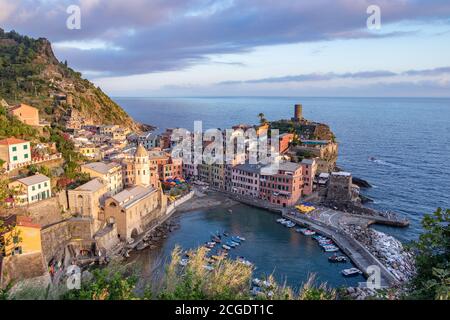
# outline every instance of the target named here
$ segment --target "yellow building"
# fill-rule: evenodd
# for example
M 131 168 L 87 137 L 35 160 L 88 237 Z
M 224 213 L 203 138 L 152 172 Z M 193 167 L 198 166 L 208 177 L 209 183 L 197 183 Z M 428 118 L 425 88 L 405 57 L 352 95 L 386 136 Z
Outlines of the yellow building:
M 33 223 L 31 218 L 23 216 L 13 215 L 6 218 L 2 218 L 3 225 L 7 230 L 0 235 L 0 240 L 3 250 L 2 254 L 5 256 L 25 254 L 42 252 L 41 239 L 41 226 Z
M 107 182 L 110 195 L 114 195 L 123 190 L 122 166 L 120 164 L 112 162 L 113 163 L 95 162 L 93 163 L 89 163 L 81 166 L 81 171 L 90 175 L 91 178 L 100 178 Z

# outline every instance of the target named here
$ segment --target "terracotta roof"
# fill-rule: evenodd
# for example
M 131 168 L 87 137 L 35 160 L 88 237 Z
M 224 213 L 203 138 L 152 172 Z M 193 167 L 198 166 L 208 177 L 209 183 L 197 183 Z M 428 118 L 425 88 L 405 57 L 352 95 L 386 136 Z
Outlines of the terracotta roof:
M 7 217 L 0 217 L 0 219 L 4 221 L 4 225 L 9 226 L 20 226 L 40 229 L 41 227 L 39 224 L 33 223 L 32 218 L 24 216 L 18 215 L 11 215 Z
M 8 138 L 1 140 L 0 141 L 0 145 L 11 145 L 24 143 L 28 142 L 28 141 L 11 137 L 12 138 Z

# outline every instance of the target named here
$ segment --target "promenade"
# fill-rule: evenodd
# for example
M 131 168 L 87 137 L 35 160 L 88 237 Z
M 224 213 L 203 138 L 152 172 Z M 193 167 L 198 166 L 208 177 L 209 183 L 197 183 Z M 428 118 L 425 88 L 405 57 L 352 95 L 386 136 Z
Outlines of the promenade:
M 360 243 L 344 231 L 341 226 L 345 224 L 355 224 L 366 227 L 374 223 L 393 223 L 388 219 L 375 217 L 362 215 L 355 215 L 323 207 L 318 208 L 308 215 L 296 213 L 293 208 L 283 208 L 262 200 L 251 198 L 220 190 L 220 193 L 224 194 L 234 200 L 242 203 L 271 211 L 276 213 L 280 213 L 283 217 L 292 221 L 300 225 L 304 225 L 317 232 L 332 239 L 335 243 L 368 278 L 370 275 L 367 271 L 368 267 L 373 266 L 379 266 L 381 286 L 386 287 L 398 283 L 398 281 L 392 273 L 367 249 Z

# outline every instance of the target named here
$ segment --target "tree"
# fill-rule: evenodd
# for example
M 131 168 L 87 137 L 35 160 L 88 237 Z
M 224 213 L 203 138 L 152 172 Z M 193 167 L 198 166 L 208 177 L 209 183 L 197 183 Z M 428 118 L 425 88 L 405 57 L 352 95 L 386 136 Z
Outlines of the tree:
M 264 113 L 259 113 L 258 116 L 260 118 L 260 122 L 261 124 L 265 124 L 267 121 L 265 118 L 265 117 Z
M 450 220 L 450 209 L 445 210 L 438 208 L 434 213 L 425 215 L 422 220 L 422 226 L 425 232 L 419 236 L 419 240 L 412 244 L 412 248 L 415 252 L 417 273 L 415 277 L 410 283 L 411 296 L 423 299 L 450 299 L 450 228 L 449 224 Z

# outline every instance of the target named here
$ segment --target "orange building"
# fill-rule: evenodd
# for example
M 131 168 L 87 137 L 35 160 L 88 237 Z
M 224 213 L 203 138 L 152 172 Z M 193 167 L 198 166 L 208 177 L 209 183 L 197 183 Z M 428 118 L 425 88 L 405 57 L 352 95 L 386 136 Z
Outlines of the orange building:
M 9 109 L 9 113 L 12 115 L 16 116 L 20 121 L 28 125 L 35 126 L 39 126 L 39 113 L 38 109 L 35 108 L 25 104 L 20 104 L 16 106 Z
M 0 255 L 6 256 L 42 252 L 41 241 L 41 229 L 40 225 L 33 223 L 31 218 L 23 216 L 13 215 L 2 219 L 3 226 L 7 227 L 7 231 L 0 235 L 0 240 L 4 245 L 3 252 L 0 252 Z

